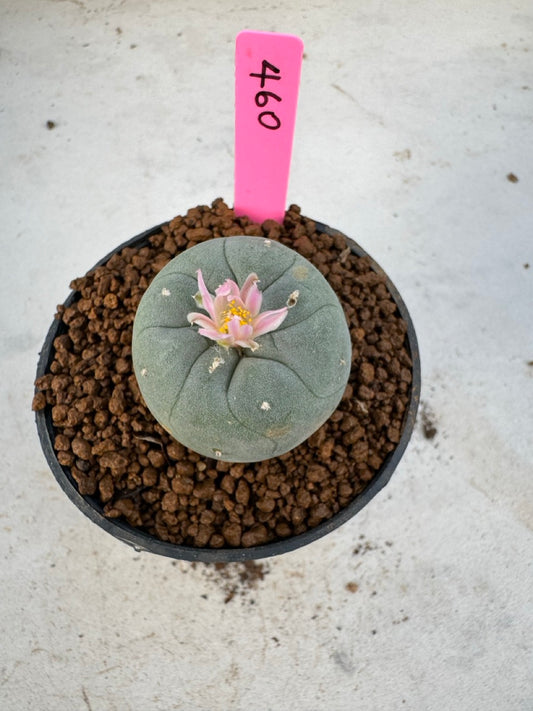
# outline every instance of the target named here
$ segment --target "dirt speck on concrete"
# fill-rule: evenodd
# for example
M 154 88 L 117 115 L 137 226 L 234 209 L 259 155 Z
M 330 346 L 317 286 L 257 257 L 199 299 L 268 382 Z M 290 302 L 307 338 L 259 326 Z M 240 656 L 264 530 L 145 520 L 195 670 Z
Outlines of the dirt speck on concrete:
M 216 585 L 223 592 L 225 604 L 239 598 L 248 604 L 256 604 L 251 592 L 258 590 L 260 584 L 268 573 L 269 569 L 265 563 L 249 560 L 251 561 L 228 563 L 219 562 L 212 564 L 203 564 L 205 578 Z
M 430 407 L 426 403 L 422 403 L 421 412 L 421 421 L 422 431 L 425 439 L 429 440 L 433 440 L 437 434 L 436 418 Z

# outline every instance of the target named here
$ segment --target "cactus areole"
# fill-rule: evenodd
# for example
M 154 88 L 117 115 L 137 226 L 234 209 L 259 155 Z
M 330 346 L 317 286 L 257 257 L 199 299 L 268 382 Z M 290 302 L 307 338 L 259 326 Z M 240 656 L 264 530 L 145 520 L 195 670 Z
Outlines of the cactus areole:
M 133 329 L 133 364 L 142 395 L 155 418 L 178 441 L 202 455 L 230 462 L 253 462 L 284 454 L 305 440 L 325 422 L 340 402 L 350 374 L 351 344 L 349 331 L 339 299 L 320 272 L 297 252 L 273 240 L 246 236 L 234 236 L 209 240 L 183 252 L 167 264 L 153 280 L 138 306 Z

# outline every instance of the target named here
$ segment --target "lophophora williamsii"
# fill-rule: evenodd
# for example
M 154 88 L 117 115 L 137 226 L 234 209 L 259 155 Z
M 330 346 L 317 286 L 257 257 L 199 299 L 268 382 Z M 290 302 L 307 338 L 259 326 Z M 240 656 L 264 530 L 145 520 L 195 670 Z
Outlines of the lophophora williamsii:
M 179 254 L 158 273 L 143 296 L 135 317 L 132 349 L 135 372 L 144 400 L 154 416 L 176 440 L 202 455 L 230 462 L 254 462 L 281 455 L 304 441 L 326 421 L 340 402 L 350 374 L 351 344 L 347 322 L 337 296 L 319 271 L 300 254 L 274 240 L 240 235 L 209 240 Z

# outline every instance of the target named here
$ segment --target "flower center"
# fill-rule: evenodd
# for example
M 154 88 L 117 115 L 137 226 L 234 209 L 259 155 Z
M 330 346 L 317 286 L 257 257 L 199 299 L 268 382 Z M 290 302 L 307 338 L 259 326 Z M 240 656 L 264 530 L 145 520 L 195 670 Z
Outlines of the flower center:
M 228 333 L 228 324 L 234 317 L 238 317 L 241 326 L 251 324 L 252 320 L 251 313 L 243 307 L 236 304 L 235 300 L 232 300 L 224 310 L 222 313 L 222 323 L 219 328 L 219 332 L 226 334 Z

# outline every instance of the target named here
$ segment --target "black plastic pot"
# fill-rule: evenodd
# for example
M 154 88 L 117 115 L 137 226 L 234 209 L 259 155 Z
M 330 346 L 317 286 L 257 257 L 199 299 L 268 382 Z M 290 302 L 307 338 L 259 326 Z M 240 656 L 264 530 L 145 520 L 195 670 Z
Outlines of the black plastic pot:
M 354 255 L 369 257 L 373 269 L 386 277 L 386 285 L 407 325 L 407 343 L 412 362 L 412 380 L 409 406 L 404 417 L 401 438 L 395 449 L 391 452 L 367 487 L 350 504 L 328 520 L 302 534 L 267 544 L 249 548 L 198 548 L 164 542 L 120 520 L 105 518 L 102 506 L 95 496 L 81 496 L 68 468 L 59 464 L 53 445 L 55 435 L 50 406 L 36 413 L 37 428 L 43 450 L 49 465 L 60 486 L 75 505 L 91 520 L 112 535 L 140 551 L 150 552 L 176 559 L 207 562 L 230 562 L 264 558 L 288 552 L 308 544 L 333 531 L 360 511 L 389 481 L 405 450 L 413 430 L 419 402 L 421 378 L 419 351 L 414 327 L 407 309 L 398 291 L 377 263 L 353 240 L 346 238 Z M 53 340 L 66 330 L 63 323 L 55 319 L 46 337 L 40 356 L 37 371 L 37 377 L 47 374 L 54 357 Z M 148 238 L 160 232 L 162 225 L 158 225 L 122 244 L 101 260 L 94 268 L 106 263 L 111 256 L 125 247 L 141 247 L 148 242 Z M 340 233 L 326 225 L 316 223 L 318 231 L 334 235 Z M 78 292 L 71 292 L 64 305 L 68 306 L 80 297 Z

